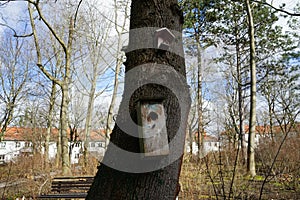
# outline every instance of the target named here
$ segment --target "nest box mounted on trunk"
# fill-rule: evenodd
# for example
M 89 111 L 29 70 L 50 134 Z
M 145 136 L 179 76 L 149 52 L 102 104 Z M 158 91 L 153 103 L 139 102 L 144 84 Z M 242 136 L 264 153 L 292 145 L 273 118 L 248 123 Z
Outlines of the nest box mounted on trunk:
M 155 46 L 160 49 L 167 50 L 168 50 L 172 42 L 173 42 L 175 38 L 174 34 L 168 29 L 166 28 L 162 28 L 155 31 Z
M 166 125 L 166 117 L 163 105 L 161 101 L 140 101 L 138 108 L 138 119 L 140 130 L 139 129 L 140 141 L 140 147 L 144 157 L 155 156 L 161 156 L 169 154 L 169 150 L 167 130 Z

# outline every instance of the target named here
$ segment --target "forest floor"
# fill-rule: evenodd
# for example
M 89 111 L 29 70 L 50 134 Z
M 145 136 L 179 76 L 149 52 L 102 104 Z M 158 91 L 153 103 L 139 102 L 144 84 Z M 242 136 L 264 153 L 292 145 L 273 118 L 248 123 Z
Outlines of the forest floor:
M 227 161 L 218 156 L 218 152 L 207 156 L 201 160 L 197 160 L 195 156 L 185 155 L 182 167 L 180 179 L 181 190 L 179 194 L 179 200 L 222 199 L 250 199 L 248 200 L 263 199 L 267 200 L 276 199 L 288 199 L 295 200 L 300 199 L 300 181 L 299 170 L 292 174 L 285 174 L 269 175 L 264 185 L 265 173 L 258 161 L 257 166 L 257 176 L 251 178 L 245 174 L 245 165 L 233 165 L 235 159 L 229 158 Z M 33 197 L 44 192 L 45 188 L 50 188 L 50 177 L 39 175 L 43 173 L 42 168 L 38 162 L 30 162 L 21 166 L 14 165 L 0 166 L 0 200 L 14 200 L 21 197 Z M 80 168 L 78 167 L 73 169 L 76 175 L 79 175 Z M 90 175 L 96 172 L 91 170 Z M 260 196 L 261 190 L 263 195 Z M 299 169 L 300 166 L 295 167 Z
M 267 181 L 264 183 L 265 176 L 263 176 L 258 173 L 254 178 L 250 178 L 240 166 L 236 166 L 235 171 L 236 171 L 234 180 L 232 184 L 234 166 L 229 167 L 222 163 L 217 163 L 212 161 L 212 155 L 199 161 L 193 156 L 185 156 L 182 168 L 180 179 L 181 190 L 179 194 L 179 199 L 185 200 L 186 199 L 190 200 L 207 199 L 246 199 L 252 200 L 261 199 L 270 200 L 281 199 L 285 199 L 295 200 L 300 199 L 300 180 L 299 174 L 294 177 L 288 174 L 284 174 L 268 176 Z

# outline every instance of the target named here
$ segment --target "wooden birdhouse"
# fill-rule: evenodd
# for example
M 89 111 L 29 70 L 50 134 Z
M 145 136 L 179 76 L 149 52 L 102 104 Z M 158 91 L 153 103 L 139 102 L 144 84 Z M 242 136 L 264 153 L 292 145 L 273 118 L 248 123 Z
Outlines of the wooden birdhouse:
M 138 111 L 139 134 L 140 136 L 140 148 L 142 152 L 144 157 L 169 155 L 169 149 L 167 132 L 166 123 L 166 117 L 163 104 L 158 101 L 145 101 L 143 102 L 139 102 Z
M 168 50 L 172 42 L 173 42 L 175 38 L 174 34 L 168 29 L 166 28 L 162 28 L 155 31 L 155 43 L 157 48 L 165 50 Z

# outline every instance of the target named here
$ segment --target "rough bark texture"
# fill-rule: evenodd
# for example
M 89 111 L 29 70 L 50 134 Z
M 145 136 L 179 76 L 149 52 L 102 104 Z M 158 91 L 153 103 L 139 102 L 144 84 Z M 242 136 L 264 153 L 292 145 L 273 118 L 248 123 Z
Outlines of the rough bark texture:
M 120 107 L 115 126 L 111 135 L 111 141 L 109 145 L 102 164 L 98 167 L 98 171 L 93 184 L 86 198 L 91 200 L 100 199 L 175 199 L 179 189 L 179 177 L 181 166 L 185 135 L 186 122 L 188 113 L 180 111 L 189 109 L 190 101 L 188 95 L 184 96 L 184 106 L 180 103 L 178 94 L 177 97 L 170 89 L 159 84 L 146 84 L 133 91 L 130 83 L 149 79 L 149 73 L 154 77 L 160 79 L 171 87 L 175 87 L 179 84 L 174 77 L 172 80 L 172 73 L 164 68 L 156 67 L 160 64 L 171 66 L 177 73 L 182 75 L 183 82 L 187 91 L 185 76 L 185 71 L 184 58 L 168 51 L 151 48 L 135 48 L 138 42 L 153 43 L 153 38 L 149 38 L 143 34 L 138 34 L 130 31 L 130 36 L 128 49 L 133 49 L 126 53 L 127 59 L 126 64 L 125 85 L 123 97 Z M 170 144 L 170 159 L 173 155 L 176 157 L 175 161 L 166 165 L 162 164 L 168 160 L 160 157 L 149 159 L 141 158 L 137 158 L 131 163 L 127 161 L 131 157 L 120 158 L 118 151 L 114 151 L 113 144 L 125 151 L 140 153 L 138 133 L 138 128 L 132 128 L 130 133 L 128 134 L 119 127 L 131 120 L 137 123 L 137 105 L 139 100 L 144 100 L 146 99 L 161 99 L 164 106 L 166 115 L 166 123 L 169 143 L 173 140 L 173 144 Z M 180 32 L 182 31 L 182 14 L 175 0 L 152 0 L 148 1 L 140 0 L 132 0 L 131 13 L 130 30 L 147 27 L 156 27 L 160 28 L 165 27 Z M 147 167 L 149 163 L 149 166 L 164 166 L 153 171 L 149 168 L 147 172 L 139 171 L 129 173 L 130 169 Z M 175 49 L 183 54 L 181 34 L 176 40 Z M 122 162 L 126 163 L 126 170 L 119 170 L 109 166 L 105 163 L 115 164 L 116 168 L 123 164 Z M 137 69 L 141 69 L 133 76 L 129 77 L 128 72 L 132 69 Z M 126 99 L 130 99 L 129 104 L 126 104 Z M 146 63 L 151 63 L 150 65 L 140 66 Z M 183 121 L 184 127 L 179 126 Z M 184 90 L 181 95 L 185 95 Z M 130 115 L 125 112 L 129 111 Z M 180 154 L 177 159 L 177 154 Z M 139 165 L 143 167 L 138 168 Z

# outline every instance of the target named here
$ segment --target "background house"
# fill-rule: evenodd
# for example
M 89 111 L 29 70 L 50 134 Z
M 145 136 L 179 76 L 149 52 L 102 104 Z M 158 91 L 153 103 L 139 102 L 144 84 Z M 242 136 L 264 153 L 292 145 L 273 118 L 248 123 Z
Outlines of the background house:
M 22 155 L 25 156 L 31 155 L 33 151 L 32 150 L 32 144 L 30 141 L 14 140 L 4 140 L 0 142 L 0 164 L 6 163 L 10 161 L 14 161 L 17 157 Z
M 220 142 L 217 137 L 216 137 L 209 135 L 206 134 L 204 137 L 202 153 L 202 155 L 205 155 L 211 152 L 219 151 L 220 146 Z M 192 144 L 192 153 L 196 155 L 197 153 L 198 155 L 198 150 L 199 150 L 197 142 L 193 141 Z M 186 152 L 190 153 L 191 151 L 191 147 L 190 142 L 188 139 L 185 145 L 186 147 Z
M 0 143 L 0 164 L 8 163 L 8 162 L 16 160 L 20 156 L 31 156 L 35 152 L 45 153 L 45 145 L 44 136 L 47 129 L 40 128 L 36 129 L 30 128 L 10 127 L 6 131 L 2 140 Z M 90 134 L 90 138 L 88 146 L 88 150 L 91 155 L 99 159 L 104 156 L 105 150 L 105 142 L 104 135 L 103 131 L 92 131 Z M 69 152 L 71 164 L 75 164 L 78 163 L 80 158 L 83 154 L 84 147 L 84 143 L 82 139 L 79 134 L 75 141 L 68 141 L 69 148 Z M 52 130 L 51 140 L 49 143 L 49 150 L 48 154 L 50 160 L 55 159 L 57 152 L 57 144 L 56 139 L 58 136 L 58 132 L 57 128 Z
M 264 126 L 257 125 L 256 128 L 255 139 L 254 144 L 255 142 L 255 147 L 257 147 L 262 143 L 266 143 L 264 142 L 271 141 L 276 142 L 277 140 L 281 141 L 283 136 L 284 137 L 287 133 L 287 138 L 290 138 L 299 139 L 300 133 L 300 123 L 296 123 L 292 125 L 294 126 L 288 125 L 290 124 L 286 125 L 278 126 L 280 125 L 274 125 L 271 129 L 271 125 L 262 125 Z M 239 136 L 238 135 L 234 129 L 230 129 L 225 131 L 220 134 L 222 140 L 222 144 L 225 146 L 230 144 L 229 143 L 233 144 L 235 142 L 233 141 L 238 141 Z M 244 127 L 244 131 L 243 140 L 244 148 L 248 146 L 249 131 L 249 127 L 250 126 L 246 125 Z

